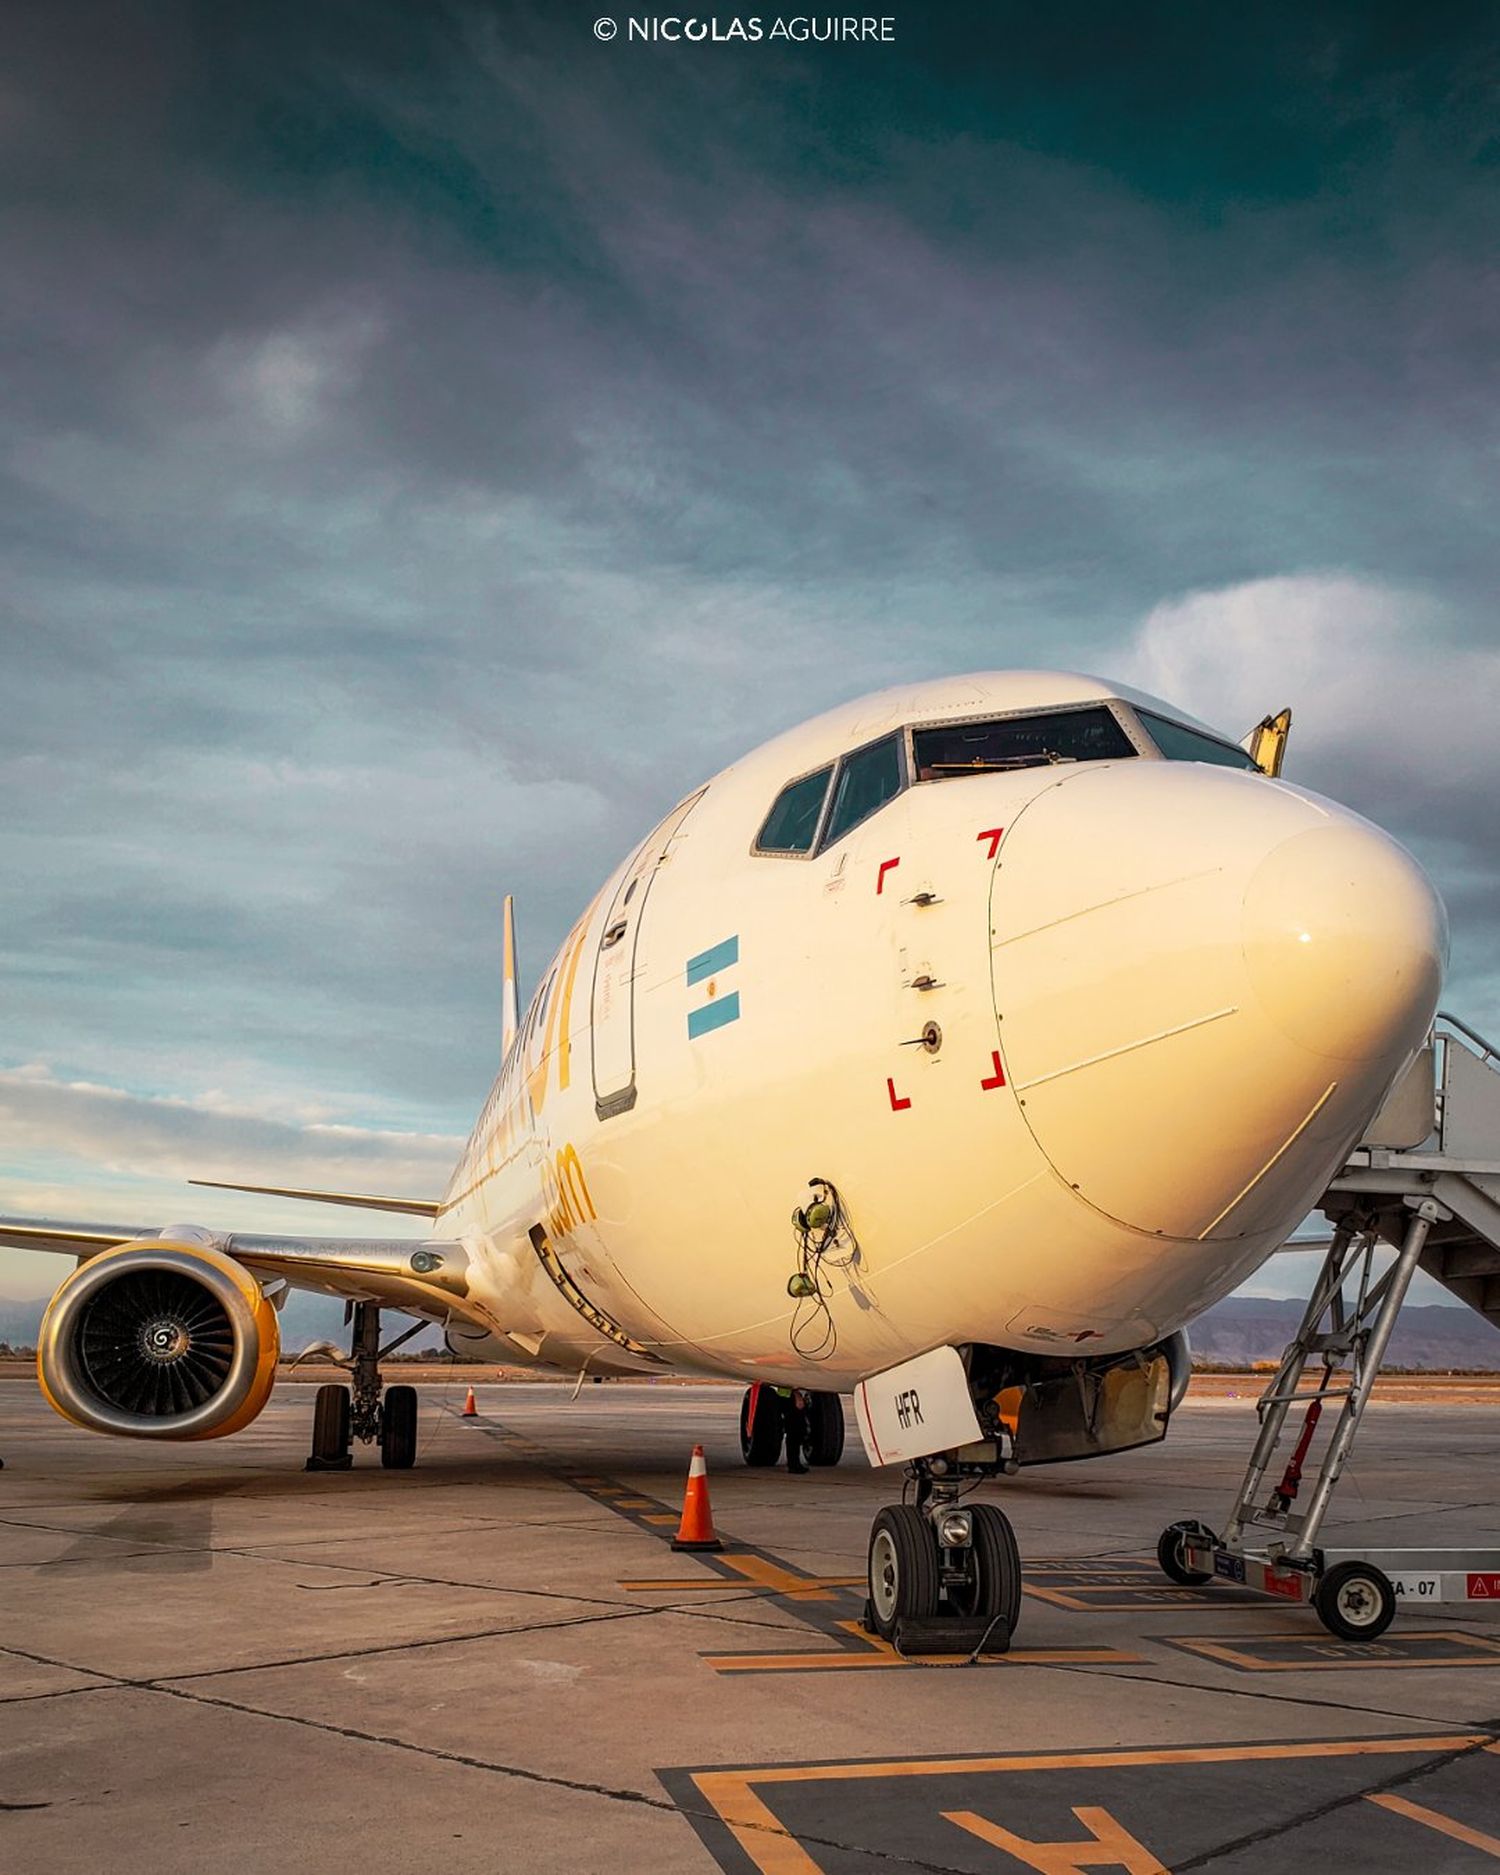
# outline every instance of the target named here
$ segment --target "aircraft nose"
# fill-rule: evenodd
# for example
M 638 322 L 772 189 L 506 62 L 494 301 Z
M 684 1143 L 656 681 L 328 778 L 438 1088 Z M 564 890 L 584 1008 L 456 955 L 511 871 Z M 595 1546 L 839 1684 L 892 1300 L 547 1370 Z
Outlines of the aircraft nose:
M 1235 1238 L 1288 1227 L 1315 1202 L 1432 1020 L 1446 954 L 1443 908 L 1415 861 L 1379 830 L 1325 800 L 1251 774 L 1190 764 L 1140 762 L 1064 776 L 1018 814 L 999 846 L 990 902 L 995 1000 L 1004 1065 L 1027 1126 L 1057 1175 L 1093 1208 L 1142 1232 L 1182 1239 Z
M 1432 1016 L 1446 948 L 1446 928 L 1441 903 L 1420 868 L 1395 842 L 1363 823 L 1350 820 L 1312 827 L 1279 843 L 1253 872 L 1245 891 L 1244 952 L 1249 980 L 1268 1018 L 1289 1041 L 1333 1062 L 1360 1063 L 1382 1058 L 1390 1051 L 1392 1035 L 1415 1040 Z

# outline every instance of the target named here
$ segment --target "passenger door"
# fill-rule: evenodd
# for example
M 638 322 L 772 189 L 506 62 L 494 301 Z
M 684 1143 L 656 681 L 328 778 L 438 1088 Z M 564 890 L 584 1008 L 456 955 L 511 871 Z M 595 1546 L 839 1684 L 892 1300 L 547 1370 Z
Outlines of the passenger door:
M 658 870 L 704 789 L 677 807 L 650 835 L 629 863 L 606 912 L 594 969 L 591 1011 L 593 1073 L 596 1113 L 600 1120 L 628 1111 L 636 1102 L 635 997 L 640 929 Z

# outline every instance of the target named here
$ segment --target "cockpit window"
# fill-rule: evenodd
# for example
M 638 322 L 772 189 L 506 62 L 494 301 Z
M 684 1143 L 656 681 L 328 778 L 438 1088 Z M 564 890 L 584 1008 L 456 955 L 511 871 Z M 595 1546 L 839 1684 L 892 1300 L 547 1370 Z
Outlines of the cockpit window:
M 897 733 L 846 756 L 841 764 L 824 845 L 833 843 L 902 790 L 903 784 L 901 749 L 902 736 Z
M 1168 759 L 1221 765 L 1260 773 L 1259 765 L 1245 750 L 1145 710 L 1138 710 L 1137 715 L 1162 755 Z
M 914 759 L 918 781 L 942 780 L 977 773 L 1005 771 L 1058 763 L 1131 757 L 1137 752 L 1111 710 L 1101 706 L 1048 712 L 1036 715 L 924 727 L 913 730 Z
M 816 834 L 832 770 L 831 765 L 789 784 L 778 796 L 759 834 L 756 845 L 762 852 L 805 853 L 811 850 Z

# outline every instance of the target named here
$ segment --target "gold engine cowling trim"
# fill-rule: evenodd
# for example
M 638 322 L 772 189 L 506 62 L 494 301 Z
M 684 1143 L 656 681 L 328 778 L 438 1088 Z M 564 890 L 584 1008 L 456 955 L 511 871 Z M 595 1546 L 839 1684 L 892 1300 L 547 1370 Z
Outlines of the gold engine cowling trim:
M 45 1398 L 61 1416 L 85 1428 L 119 1435 L 181 1441 L 222 1437 L 244 1428 L 260 1413 L 270 1395 L 280 1350 L 277 1315 L 254 1276 L 227 1254 L 207 1246 L 140 1238 L 93 1256 L 59 1287 L 47 1309 L 39 1334 L 38 1379 Z M 224 1383 L 212 1397 L 190 1411 L 158 1417 L 124 1411 L 98 1396 L 77 1353 L 77 1335 L 85 1305 L 123 1275 L 151 1270 L 165 1271 L 197 1281 L 226 1310 L 233 1332 L 234 1351 Z

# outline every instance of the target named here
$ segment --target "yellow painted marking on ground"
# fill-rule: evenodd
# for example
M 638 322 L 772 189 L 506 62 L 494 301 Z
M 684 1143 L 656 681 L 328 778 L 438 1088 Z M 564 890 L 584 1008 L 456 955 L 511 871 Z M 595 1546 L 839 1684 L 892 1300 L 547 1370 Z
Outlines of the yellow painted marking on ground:
M 1461 1823 L 1426 1807 L 1392 1794 L 1367 1794 L 1365 1800 L 1481 1851 L 1500 1861 L 1500 1839 Z
M 826 1602 L 833 1598 L 830 1592 L 809 1577 L 763 1558 L 749 1554 L 732 1554 L 722 1559 L 748 1581 L 793 1600 Z
M 822 1875 L 822 1871 L 756 1794 L 750 1781 L 755 1774 L 714 1772 L 697 1774 L 693 1781 L 761 1875 Z
M 1023 1593 L 1034 1598 L 1068 1610 L 1086 1610 L 1092 1605 L 1060 1590 L 1038 1586 L 1028 1582 L 1023 1582 Z
M 976 1759 L 945 1759 L 838 1764 L 788 1765 L 696 1773 L 692 1781 L 761 1875 L 824 1875 L 757 1794 L 754 1786 L 817 1781 L 878 1781 L 899 1777 L 944 1776 L 1089 1768 L 1104 1769 L 1315 1758 L 1410 1754 L 1435 1755 L 1472 1748 L 1497 1749 L 1497 1743 L 1484 1733 L 1253 1746 L 1206 1746 L 1137 1751 L 1097 1750 Z
M 617 1584 L 621 1589 L 632 1591 L 709 1590 L 742 1592 L 752 1584 L 744 1577 L 705 1576 L 701 1578 L 667 1578 L 622 1580 Z M 793 1590 L 770 1589 L 771 1593 L 785 1593 L 797 1597 L 810 1590 L 826 1590 L 863 1586 L 866 1578 L 862 1576 L 795 1578 L 796 1586 Z M 733 1562 L 733 1556 L 720 1555 L 719 1560 Z
M 642 1516 L 641 1521 L 657 1525 L 676 1525 L 681 1521 L 677 1514 L 663 1514 L 646 1514 Z
M 722 1655 L 702 1657 L 711 1668 L 722 1673 L 753 1672 L 780 1672 L 960 1666 L 968 1662 L 968 1651 L 950 1656 L 903 1657 L 889 1642 L 867 1633 L 858 1621 L 836 1624 L 860 1643 L 864 1652 L 846 1650 L 753 1655 Z M 981 1654 L 981 1660 L 992 1665 L 1099 1664 L 1142 1664 L 1144 1656 L 1109 1648 L 1062 1648 L 1029 1650 L 1019 1649 L 1007 1653 Z
M 1043 1843 L 1025 1839 L 972 1812 L 943 1812 L 946 1820 L 1006 1852 L 1017 1861 L 1045 1875 L 1077 1875 L 1081 1870 L 1102 1867 L 1117 1868 L 1129 1875 L 1169 1875 L 1163 1864 L 1102 1806 L 1071 1806 L 1076 1819 L 1091 1834 L 1083 1841 Z

